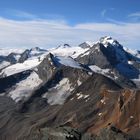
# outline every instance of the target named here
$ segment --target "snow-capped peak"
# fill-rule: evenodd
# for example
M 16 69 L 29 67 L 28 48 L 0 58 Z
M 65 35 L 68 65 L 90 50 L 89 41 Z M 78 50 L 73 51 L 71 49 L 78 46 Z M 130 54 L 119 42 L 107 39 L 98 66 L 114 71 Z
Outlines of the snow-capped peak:
M 48 51 L 47 50 L 39 48 L 40 47 L 33 47 L 35 48 L 31 48 L 30 51 L 42 51 L 40 52 L 44 51 Z
M 120 46 L 120 45 L 117 40 L 116 40 L 109 36 L 104 36 L 106 37 L 102 37 L 100 40 L 100 44 L 101 43 L 106 47 L 110 44 L 113 46 Z
M 46 49 L 38 48 L 40 47 L 35 47 L 30 49 L 30 53 L 33 52 L 40 53 L 44 53 L 48 51 Z
M 35 48 L 31 48 L 31 51 L 39 51 L 41 49 L 38 47 L 33 47 Z
M 106 49 L 113 48 L 111 50 L 115 51 L 115 54 L 118 62 L 123 62 L 127 63 L 128 62 L 127 58 L 128 60 L 126 53 L 126 52 L 121 44 L 119 44 L 119 42 L 111 37 L 109 36 L 104 36 L 106 37 L 102 37 L 100 40 L 100 41 L 104 46 L 104 47 L 108 48 Z

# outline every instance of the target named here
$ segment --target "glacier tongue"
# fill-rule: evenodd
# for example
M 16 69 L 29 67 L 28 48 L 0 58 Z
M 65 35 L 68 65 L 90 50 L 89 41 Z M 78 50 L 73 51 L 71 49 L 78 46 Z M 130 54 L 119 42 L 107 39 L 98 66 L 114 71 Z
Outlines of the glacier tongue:
M 32 95 L 33 89 L 34 91 L 36 87 L 37 88 L 42 82 L 42 81 L 38 76 L 36 72 L 32 72 L 26 79 L 24 79 L 18 83 L 13 87 L 12 86 L 13 90 L 10 91 L 8 95 L 9 96 L 14 100 L 17 102 L 23 99 L 27 98 Z

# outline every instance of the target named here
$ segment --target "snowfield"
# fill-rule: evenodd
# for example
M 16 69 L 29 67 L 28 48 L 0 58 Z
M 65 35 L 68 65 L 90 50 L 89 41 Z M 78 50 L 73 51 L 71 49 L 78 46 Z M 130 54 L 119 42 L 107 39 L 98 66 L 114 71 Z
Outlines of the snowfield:
M 69 57 L 60 56 L 56 56 L 57 61 L 61 64 L 63 65 L 72 67 L 81 69 L 82 68 L 79 63 L 74 60 L 73 58 Z
M 8 76 L 18 73 L 22 72 L 26 70 L 32 69 L 39 65 L 41 62 L 41 60 L 40 62 L 38 58 L 34 58 L 36 59 L 31 59 L 27 60 L 23 63 L 17 63 L 10 66 L 2 70 L 2 73 L 1 71 L 0 75 Z
M 71 56 L 72 58 L 76 58 L 77 57 L 81 54 L 88 50 L 88 48 L 85 49 L 77 46 L 72 47 L 68 47 L 60 46 L 61 47 L 50 49 L 49 52 L 51 53 L 58 56 Z
M 92 65 L 88 67 L 93 71 L 93 72 L 101 74 L 109 78 L 113 79 L 113 77 L 109 76 L 110 71 L 111 73 L 114 77 L 114 79 L 117 79 L 118 77 L 114 75 L 116 74 L 112 72 L 111 69 L 102 69 L 99 67 L 95 65 Z

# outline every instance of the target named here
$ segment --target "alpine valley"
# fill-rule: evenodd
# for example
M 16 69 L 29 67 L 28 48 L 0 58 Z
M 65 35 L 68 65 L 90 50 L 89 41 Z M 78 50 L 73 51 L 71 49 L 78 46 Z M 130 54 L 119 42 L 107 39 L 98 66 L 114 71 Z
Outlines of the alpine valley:
M 77 46 L 71 46 L 68 44 L 61 45 L 56 48 L 52 48 L 47 50 L 37 47 L 30 49 L 0 49 L 0 140 L 139 140 L 140 138 L 140 51 L 136 50 L 132 50 L 124 47 L 116 40 L 106 35 L 96 42 L 85 42 Z

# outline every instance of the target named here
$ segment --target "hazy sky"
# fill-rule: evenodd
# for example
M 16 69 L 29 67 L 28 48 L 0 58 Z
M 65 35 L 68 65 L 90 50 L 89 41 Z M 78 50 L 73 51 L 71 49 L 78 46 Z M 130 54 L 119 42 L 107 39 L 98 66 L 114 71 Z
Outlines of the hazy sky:
M 140 43 L 140 0 L 78 0 L 1 0 L 0 3 L 0 47 L 16 47 L 25 47 L 23 48 L 39 46 L 44 48 L 55 47 L 59 45 L 64 43 L 68 43 L 72 45 L 75 45 L 85 41 L 98 41 L 99 38 L 106 35 L 111 36 L 116 39 L 122 44 L 126 47 L 134 48 L 135 49 L 139 49 Z

